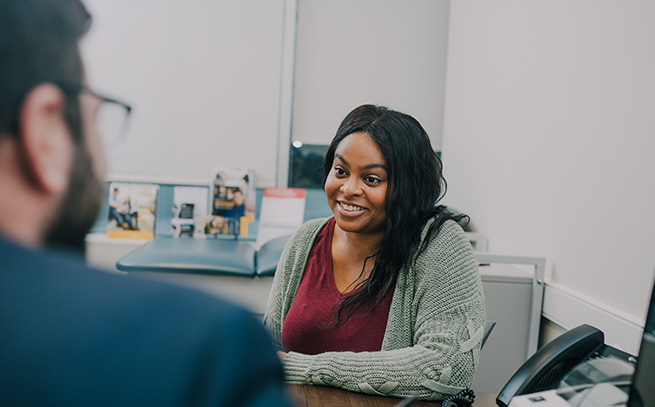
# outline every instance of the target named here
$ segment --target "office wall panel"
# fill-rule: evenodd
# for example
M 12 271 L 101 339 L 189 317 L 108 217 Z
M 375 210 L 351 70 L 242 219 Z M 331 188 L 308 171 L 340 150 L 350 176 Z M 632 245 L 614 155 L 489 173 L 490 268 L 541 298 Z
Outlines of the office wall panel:
M 298 25 L 294 93 L 292 139 L 311 144 L 328 144 L 334 135 L 340 122 L 351 109 L 365 103 L 381 104 L 406 112 L 419 120 L 430 136 L 435 149 L 441 148 L 449 0 L 414 0 L 401 2 L 393 0 L 338 0 L 332 1 L 300 0 L 298 6 Z
M 94 18 L 91 30 L 83 42 L 83 53 L 86 58 L 89 78 L 94 88 L 123 99 L 132 104 L 134 109 L 128 136 L 124 143 L 108 149 L 110 172 L 116 174 L 171 176 L 209 178 L 213 166 L 251 168 L 256 171 L 261 186 L 274 184 L 276 171 L 281 65 L 285 0 L 224 0 L 218 1 L 200 0 L 180 1 L 162 0 L 86 0 L 87 5 Z
M 655 55 L 652 44 L 655 33 L 655 3 L 646 1 L 571 1 L 528 2 L 505 0 L 491 3 L 483 1 L 453 2 L 451 6 L 443 160 L 449 187 L 446 202 L 471 215 L 473 226 L 488 237 L 489 252 L 547 257 L 550 281 L 639 319 L 644 317 L 655 266 L 655 190 L 653 186 L 655 139 Z

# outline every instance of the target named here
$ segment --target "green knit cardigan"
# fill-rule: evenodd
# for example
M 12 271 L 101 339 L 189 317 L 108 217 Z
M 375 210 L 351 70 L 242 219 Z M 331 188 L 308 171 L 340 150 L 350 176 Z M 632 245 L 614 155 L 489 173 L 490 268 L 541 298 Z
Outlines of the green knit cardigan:
M 471 386 L 477 364 L 485 322 L 485 305 L 477 263 L 466 235 L 457 223 L 449 220 L 444 223 L 414 264 L 401 270 L 396 283 L 381 350 L 373 352 L 328 352 L 312 356 L 289 351 L 283 362 L 287 382 L 292 383 L 335 386 L 351 391 L 399 397 L 415 396 L 422 399 L 438 400 Z M 329 218 L 308 221 L 291 237 L 280 258 L 268 301 L 264 323 L 277 348 L 281 349 L 280 341 L 283 322 L 293 301 L 302 277 L 310 250 L 317 235 Z M 421 238 L 426 239 L 427 225 Z

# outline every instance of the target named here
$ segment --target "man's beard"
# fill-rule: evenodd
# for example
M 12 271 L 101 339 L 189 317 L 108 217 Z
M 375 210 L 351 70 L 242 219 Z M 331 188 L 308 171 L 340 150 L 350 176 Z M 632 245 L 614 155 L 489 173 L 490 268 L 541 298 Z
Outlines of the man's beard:
M 91 158 L 83 142 L 76 149 L 73 166 L 70 177 L 69 187 L 61 202 L 58 213 L 46 233 L 44 241 L 47 246 L 54 247 L 61 249 L 75 251 L 83 255 L 85 251 L 85 237 L 97 218 L 103 194 L 103 183 L 96 178 Z

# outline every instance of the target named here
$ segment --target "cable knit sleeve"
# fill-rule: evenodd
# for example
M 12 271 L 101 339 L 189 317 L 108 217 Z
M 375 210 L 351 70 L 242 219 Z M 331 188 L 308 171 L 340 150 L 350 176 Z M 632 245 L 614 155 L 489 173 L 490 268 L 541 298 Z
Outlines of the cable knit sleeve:
M 337 386 L 351 391 L 400 397 L 413 395 L 423 399 L 441 399 L 470 386 L 477 364 L 485 320 L 484 298 L 476 261 L 469 242 L 460 226 L 448 220 L 412 266 L 401 271 L 395 290 L 381 352 L 328 352 L 317 355 L 307 355 L 290 352 L 284 360 L 286 381 L 294 383 Z

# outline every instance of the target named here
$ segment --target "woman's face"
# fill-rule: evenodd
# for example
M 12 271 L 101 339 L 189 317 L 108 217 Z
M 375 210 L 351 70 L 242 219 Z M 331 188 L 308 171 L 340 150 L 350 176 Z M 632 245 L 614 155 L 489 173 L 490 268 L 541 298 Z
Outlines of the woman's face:
M 367 234 L 384 234 L 386 218 L 386 193 L 388 185 L 387 163 L 379 146 L 367 133 L 357 132 L 346 136 L 337 146 L 332 166 L 325 183 L 325 190 L 328 203 L 335 217 L 336 223 L 339 228 L 347 232 Z

